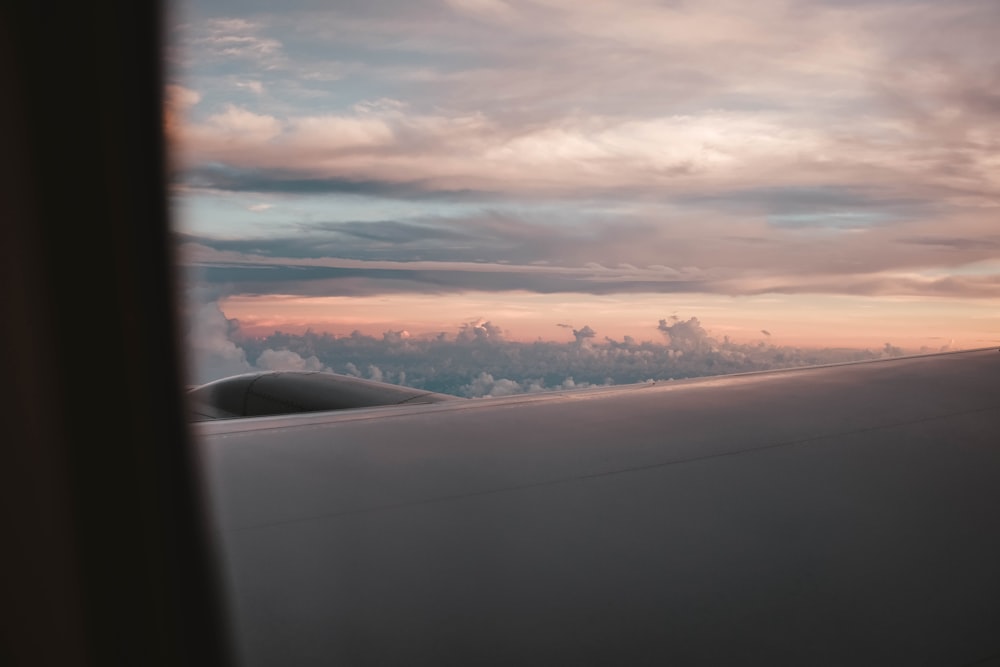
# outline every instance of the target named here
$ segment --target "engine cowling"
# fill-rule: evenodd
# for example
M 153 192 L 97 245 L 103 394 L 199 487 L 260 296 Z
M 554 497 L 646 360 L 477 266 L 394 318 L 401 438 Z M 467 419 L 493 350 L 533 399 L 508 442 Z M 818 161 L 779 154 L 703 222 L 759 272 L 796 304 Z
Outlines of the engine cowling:
M 453 396 L 326 372 L 289 371 L 285 372 L 260 372 L 229 377 L 192 388 L 188 392 L 190 421 L 288 414 L 406 404 L 433 403 L 461 399 Z

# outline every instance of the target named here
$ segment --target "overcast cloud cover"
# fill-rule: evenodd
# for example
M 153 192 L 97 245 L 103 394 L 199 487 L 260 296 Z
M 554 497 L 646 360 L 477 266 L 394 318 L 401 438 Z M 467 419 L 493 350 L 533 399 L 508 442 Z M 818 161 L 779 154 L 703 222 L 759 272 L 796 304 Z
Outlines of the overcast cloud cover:
M 271 3 L 202 1 L 177 5 L 171 35 L 167 127 L 172 144 L 179 249 L 193 283 L 210 285 L 215 295 L 377 296 L 387 294 L 529 293 L 566 294 L 840 295 L 860 299 L 965 300 L 1000 328 L 1000 162 L 1000 4 L 993 0 L 739 1 L 399 0 Z

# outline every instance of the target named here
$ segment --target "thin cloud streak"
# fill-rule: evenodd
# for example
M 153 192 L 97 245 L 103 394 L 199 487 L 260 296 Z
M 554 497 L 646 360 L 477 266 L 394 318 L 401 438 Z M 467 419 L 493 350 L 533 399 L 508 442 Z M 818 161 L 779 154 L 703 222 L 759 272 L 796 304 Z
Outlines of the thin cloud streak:
M 206 283 L 222 286 L 232 294 L 277 294 L 311 296 L 338 295 L 368 296 L 383 293 L 453 293 L 467 291 L 606 294 L 649 293 L 707 293 L 734 296 L 738 295 L 828 293 L 862 296 L 924 296 L 1000 299 L 1000 272 L 958 276 L 932 276 L 890 271 L 870 273 L 812 274 L 787 275 L 776 270 L 764 275 L 730 269 L 685 267 L 679 271 L 664 267 L 606 266 L 595 264 L 579 267 L 421 261 L 411 262 L 286 258 L 280 261 L 264 256 L 214 250 L 191 244 L 184 249 Z

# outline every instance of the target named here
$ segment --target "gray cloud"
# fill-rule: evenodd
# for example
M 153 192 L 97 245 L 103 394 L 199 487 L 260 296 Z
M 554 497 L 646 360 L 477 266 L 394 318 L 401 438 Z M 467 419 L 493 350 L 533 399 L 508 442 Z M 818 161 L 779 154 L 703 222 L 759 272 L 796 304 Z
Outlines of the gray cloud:
M 858 273 L 894 269 L 945 266 L 994 258 L 1000 234 L 984 232 L 978 222 L 953 221 L 949 236 L 932 233 L 935 222 L 915 220 L 865 229 L 828 227 L 820 220 L 814 224 L 775 230 L 768 221 L 752 217 L 704 218 L 695 213 L 670 212 L 665 215 L 694 223 L 691 227 L 654 222 L 655 212 L 635 213 L 608 221 L 582 215 L 576 220 L 542 221 L 514 214 L 485 211 L 479 214 L 405 220 L 327 222 L 296 226 L 291 233 L 235 240 L 189 235 L 180 240 L 213 249 L 278 258 L 336 257 L 368 260 L 474 262 L 526 264 L 557 261 L 565 266 L 605 265 L 662 266 L 666 271 L 684 267 L 728 267 L 739 270 L 773 270 L 774 266 L 788 272 Z
M 442 189 L 432 181 L 420 180 L 401 181 L 372 179 L 357 179 L 312 175 L 308 169 L 297 171 L 285 168 L 261 168 L 253 169 L 229 165 L 207 164 L 188 169 L 178 175 L 181 184 L 191 188 L 238 192 L 309 195 L 346 194 L 406 200 L 434 199 L 456 201 L 470 200 L 483 201 L 495 197 L 492 192 L 469 189 Z
M 632 234 L 615 237 L 616 227 L 580 226 L 530 227 L 498 223 L 479 238 L 465 237 L 459 220 L 437 220 L 418 223 L 374 222 L 366 235 L 364 223 L 331 224 L 293 236 L 237 240 L 187 236 L 180 248 L 194 278 L 228 294 L 297 294 L 305 296 L 358 296 L 385 293 L 441 293 L 471 290 L 491 292 L 522 291 L 541 293 L 713 293 L 726 295 L 777 293 L 838 293 L 864 295 L 931 295 L 996 298 L 1000 274 L 987 268 L 965 275 L 951 275 L 947 267 L 994 260 L 996 240 L 933 235 L 896 236 L 891 229 L 827 237 L 822 244 L 791 231 L 760 245 L 708 228 L 701 239 L 656 235 L 655 228 L 636 225 Z M 562 265 L 544 261 L 549 248 L 562 248 Z M 681 268 L 676 269 L 659 263 L 665 260 Z M 639 243 L 640 231 L 649 232 Z
M 1000 248 L 1000 235 L 993 235 L 975 238 L 952 237 L 940 235 L 923 235 L 925 236 L 902 237 L 898 239 L 899 243 L 945 248 L 964 251 L 972 250 L 979 251 L 994 251 Z

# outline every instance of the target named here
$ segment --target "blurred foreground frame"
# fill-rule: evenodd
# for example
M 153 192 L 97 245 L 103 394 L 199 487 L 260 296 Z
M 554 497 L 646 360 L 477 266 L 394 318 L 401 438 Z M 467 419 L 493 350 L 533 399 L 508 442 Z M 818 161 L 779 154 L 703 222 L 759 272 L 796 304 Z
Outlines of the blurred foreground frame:
M 4 625 L 0 662 L 15 665 L 229 664 L 224 617 L 203 517 L 200 483 L 184 423 L 181 386 L 183 365 L 179 350 L 166 199 L 161 103 L 163 6 L 158 2 L 6 3 L 0 9 L 0 123 L 0 200 L 3 308 L 2 345 L 8 388 L 2 439 L 6 446 L 2 474 L 5 543 L 0 594 L 13 619 Z

